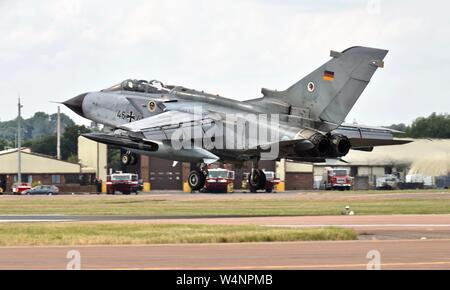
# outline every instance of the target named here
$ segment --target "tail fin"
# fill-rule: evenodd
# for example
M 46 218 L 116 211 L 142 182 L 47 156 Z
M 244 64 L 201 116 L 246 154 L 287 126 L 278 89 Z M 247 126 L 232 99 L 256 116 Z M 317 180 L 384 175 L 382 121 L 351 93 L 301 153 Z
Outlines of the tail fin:
M 264 89 L 265 97 L 279 99 L 291 106 L 291 115 L 299 115 L 317 121 L 326 121 L 337 124 L 343 123 L 346 117 L 370 81 L 377 69 L 384 66 L 384 59 L 388 52 L 387 50 L 364 47 L 353 47 L 346 50 L 341 53 L 332 51 L 331 54 L 332 59 L 300 81 L 285 91 L 281 92 L 275 92 Z

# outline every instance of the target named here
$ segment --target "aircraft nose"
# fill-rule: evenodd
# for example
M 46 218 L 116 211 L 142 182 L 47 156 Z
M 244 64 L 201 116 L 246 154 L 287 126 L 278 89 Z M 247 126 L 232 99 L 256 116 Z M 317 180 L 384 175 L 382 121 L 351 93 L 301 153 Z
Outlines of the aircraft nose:
M 85 93 L 70 99 L 64 102 L 63 104 L 70 109 L 79 115 L 83 117 L 84 117 L 83 108 L 83 102 L 87 94 L 88 93 Z

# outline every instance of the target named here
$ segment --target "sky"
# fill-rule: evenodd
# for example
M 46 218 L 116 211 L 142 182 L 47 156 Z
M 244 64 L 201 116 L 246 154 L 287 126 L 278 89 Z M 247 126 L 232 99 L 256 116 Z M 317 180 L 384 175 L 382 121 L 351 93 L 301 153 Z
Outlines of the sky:
M 258 98 L 262 87 L 273 89 L 284 90 L 327 61 L 331 50 L 341 51 L 352 46 L 359 45 L 390 49 L 385 68 L 378 71 L 346 120 L 368 125 L 389 125 L 395 123 L 408 123 L 420 116 L 427 116 L 433 112 L 450 113 L 450 86 L 446 83 L 450 77 L 450 2 L 442 0 L 420 1 L 412 0 L 319 0 L 311 1 L 289 0 L 155 0 L 106 1 L 85 0 L 0 0 L 0 121 L 16 118 L 18 96 L 22 97 L 24 117 L 31 117 L 37 110 L 53 114 L 58 108 L 50 101 L 63 101 L 81 93 L 103 89 L 127 79 L 158 79 L 167 84 L 181 85 L 239 100 Z M 65 108 L 61 110 L 81 124 L 90 124 Z

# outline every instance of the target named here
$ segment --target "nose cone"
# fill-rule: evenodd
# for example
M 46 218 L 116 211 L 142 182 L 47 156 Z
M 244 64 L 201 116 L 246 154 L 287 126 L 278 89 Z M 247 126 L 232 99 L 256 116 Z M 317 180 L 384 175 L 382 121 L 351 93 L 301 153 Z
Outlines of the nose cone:
M 84 117 L 83 108 L 83 102 L 87 94 L 88 93 L 85 93 L 73 98 L 68 100 L 63 103 L 65 106 L 69 108 L 76 113 L 81 116 Z

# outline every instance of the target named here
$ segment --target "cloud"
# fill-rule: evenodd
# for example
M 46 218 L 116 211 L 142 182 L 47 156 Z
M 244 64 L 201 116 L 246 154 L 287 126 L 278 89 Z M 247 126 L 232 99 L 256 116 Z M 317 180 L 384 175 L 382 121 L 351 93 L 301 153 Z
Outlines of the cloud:
M 2 120 L 14 118 L 15 97 L 19 91 L 24 96 L 25 114 L 30 115 L 37 110 L 56 110 L 48 101 L 65 99 L 83 92 L 101 89 L 127 78 L 152 79 L 157 78 L 167 83 L 183 85 L 242 100 L 259 97 L 261 87 L 285 89 L 327 60 L 330 49 L 341 50 L 354 45 L 365 45 L 390 49 L 386 68 L 378 73 L 349 116 L 349 121 L 356 119 L 361 123 L 384 124 L 411 121 L 414 117 L 449 108 L 448 88 L 439 85 L 440 75 L 449 75 L 449 21 L 445 14 L 450 5 L 443 1 L 437 1 L 439 5 L 426 5 L 419 1 L 380 1 L 379 12 L 368 10 L 369 1 L 362 0 L 340 1 L 293 1 L 248 0 L 236 1 L 204 0 L 103 1 L 55 0 L 31 1 L 20 0 L 1 2 L 7 9 L 0 9 L 0 76 L 2 83 L 0 94 L 5 103 L 0 109 Z

